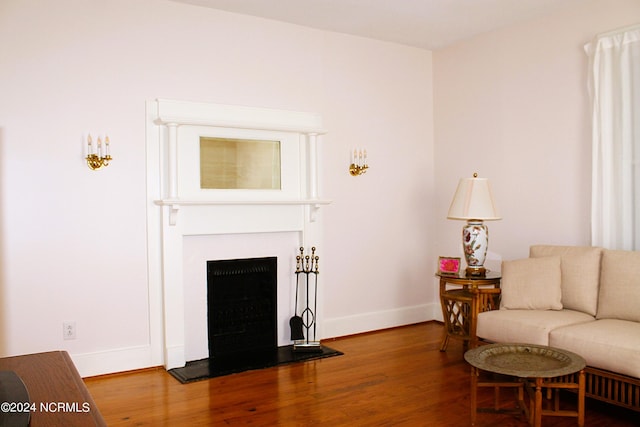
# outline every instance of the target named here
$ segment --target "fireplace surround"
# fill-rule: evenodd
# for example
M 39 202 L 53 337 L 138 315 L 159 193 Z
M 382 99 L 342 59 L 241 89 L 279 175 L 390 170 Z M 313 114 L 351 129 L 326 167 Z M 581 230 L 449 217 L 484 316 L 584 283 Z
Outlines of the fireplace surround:
M 151 338 L 152 345 L 162 356 L 162 362 L 167 369 L 186 365 L 186 348 L 185 313 L 191 311 L 192 303 L 185 298 L 185 280 L 191 275 L 185 268 L 187 239 L 207 239 L 207 250 L 223 251 L 228 238 L 238 242 L 237 247 L 247 247 L 246 242 L 257 236 L 262 239 L 275 235 L 295 236 L 293 244 L 277 249 L 282 253 L 290 253 L 290 259 L 279 259 L 292 273 L 297 246 L 322 245 L 322 222 L 321 207 L 331 202 L 319 197 L 319 171 L 318 141 L 324 132 L 320 116 L 311 113 L 158 99 L 147 103 L 147 217 L 149 258 Z M 282 185 L 278 190 L 213 190 L 200 188 L 198 175 L 199 141 L 202 136 L 211 137 L 274 140 L 280 141 Z M 278 304 L 278 320 L 292 316 L 293 304 Z M 279 326 L 278 341 L 282 342 L 285 338 Z M 252 257 L 256 254 L 249 253 L 229 256 Z

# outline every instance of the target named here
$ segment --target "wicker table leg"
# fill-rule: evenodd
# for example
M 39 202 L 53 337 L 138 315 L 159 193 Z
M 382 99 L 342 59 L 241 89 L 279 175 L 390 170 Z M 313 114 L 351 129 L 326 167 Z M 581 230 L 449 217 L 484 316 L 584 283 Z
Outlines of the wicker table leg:
M 585 403 L 585 374 L 584 369 L 579 372 L 578 377 L 578 427 L 584 427 Z
M 479 370 L 472 366 L 471 369 L 471 386 L 470 393 L 471 421 L 471 426 L 475 425 L 477 417 L 477 386 L 478 382 Z
M 535 427 L 540 427 L 542 419 L 542 388 L 543 378 L 535 378 L 534 406 L 532 412 L 532 425 Z

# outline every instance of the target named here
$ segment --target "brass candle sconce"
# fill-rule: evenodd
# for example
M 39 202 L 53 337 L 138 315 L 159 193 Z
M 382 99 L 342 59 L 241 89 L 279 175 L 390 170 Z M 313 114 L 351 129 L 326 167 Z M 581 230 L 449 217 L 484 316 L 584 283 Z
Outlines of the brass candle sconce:
M 368 167 L 367 158 L 367 150 L 354 150 L 351 159 L 351 163 L 349 167 L 349 171 L 352 176 L 358 176 L 363 174 L 367 172 Z
M 93 147 L 93 143 L 91 135 L 88 135 L 87 142 L 87 155 L 86 159 L 88 167 L 92 170 L 97 170 L 102 168 L 108 166 L 112 158 L 110 154 L 110 141 L 108 136 L 105 136 L 104 149 L 104 157 L 103 154 L 103 145 L 102 141 L 100 137 L 98 137 L 97 144 L 97 150 L 95 153 Z

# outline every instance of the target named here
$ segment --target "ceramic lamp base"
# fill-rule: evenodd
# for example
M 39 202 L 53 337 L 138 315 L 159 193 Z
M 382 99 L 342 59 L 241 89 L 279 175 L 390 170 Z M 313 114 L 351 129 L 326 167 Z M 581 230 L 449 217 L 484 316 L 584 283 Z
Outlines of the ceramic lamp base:
M 481 276 L 486 274 L 486 270 L 483 265 L 486 258 L 488 243 L 488 228 L 484 225 L 482 221 L 476 220 L 468 220 L 467 224 L 463 227 L 462 235 L 463 239 L 463 248 L 467 265 L 466 274 L 473 276 Z

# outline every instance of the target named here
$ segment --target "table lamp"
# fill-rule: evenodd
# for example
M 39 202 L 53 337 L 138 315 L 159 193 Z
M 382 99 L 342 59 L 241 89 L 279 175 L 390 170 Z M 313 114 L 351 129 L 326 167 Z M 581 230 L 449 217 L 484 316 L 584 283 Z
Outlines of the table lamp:
M 474 173 L 473 178 L 461 178 L 447 215 L 447 219 L 467 220 L 467 224 L 463 227 L 462 234 L 463 249 L 467 265 L 466 274 L 473 276 L 483 276 L 487 273 L 484 264 L 488 247 L 488 227 L 482 223 L 487 220 L 497 220 L 501 219 L 496 210 L 488 179 L 476 177 L 478 173 Z

